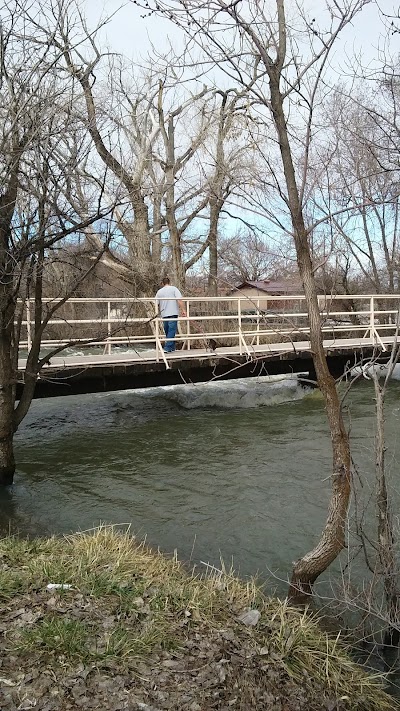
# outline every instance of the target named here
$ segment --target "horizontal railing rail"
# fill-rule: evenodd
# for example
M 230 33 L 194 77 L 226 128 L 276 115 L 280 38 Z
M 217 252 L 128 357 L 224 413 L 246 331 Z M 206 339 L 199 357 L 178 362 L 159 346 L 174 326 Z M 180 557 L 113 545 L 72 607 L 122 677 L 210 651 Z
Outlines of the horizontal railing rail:
M 187 315 L 178 318 L 179 330 L 175 339 L 177 344 L 188 351 L 203 349 L 212 341 L 213 349 L 226 346 L 235 349 L 240 354 L 251 354 L 253 348 L 285 341 L 295 346 L 296 340 L 309 338 L 309 328 L 304 295 L 259 295 L 250 297 L 237 295 L 212 297 L 200 296 L 182 298 Z M 74 297 L 61 304 L 47 324 L 42 337 L 42 352 L 71 344 L 82 349 L 103 349 L 103 353 L 111 355 L 116 348 L 132 349 L 136 354 L 153 349 L 156 362 L 162 360 L 169 367 L 163 348 L 164 333 L 156 298 L 93 297 L 83 298 Z M 335 341 L 352 337 L 370 340 L 383 349 L 387 348 L 383 339 L 395 334 L 400 302 L 400 294 L 318 295 L 322 333 Z M 22 355 L 30 349 L 35 336 L 34 313 L 34 300 L 26 300 L 22 305 L 23 313 L 20 349 Z M 43 302 L 44 311 L 51 309 L 61 300 L 46 298 Z

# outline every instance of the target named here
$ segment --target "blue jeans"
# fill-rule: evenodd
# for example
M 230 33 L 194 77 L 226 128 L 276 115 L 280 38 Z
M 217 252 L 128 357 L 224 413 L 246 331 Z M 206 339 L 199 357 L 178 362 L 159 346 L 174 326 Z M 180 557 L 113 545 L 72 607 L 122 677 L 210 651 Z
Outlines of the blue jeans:
M 177 315 L 174 315 L 163 320 L 163 325 L 166 337 L 166 341 L 164 347 L 164 352 L 171 352 L 175 351 L 176 347 L 174 339 L 176 335 L 177 329 Z

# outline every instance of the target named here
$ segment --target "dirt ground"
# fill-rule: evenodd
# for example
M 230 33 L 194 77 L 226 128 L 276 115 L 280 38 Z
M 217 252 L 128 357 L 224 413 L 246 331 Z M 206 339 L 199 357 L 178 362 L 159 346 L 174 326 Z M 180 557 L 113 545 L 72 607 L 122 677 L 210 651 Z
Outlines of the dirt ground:
M 349 708 L 347 700 L 311 681 L 304 670 L 304 686 L 290 678 L 283 662 L 266 648 L 258 648 L 251 631 L 238 622 L 217 630 L 198 625 L 192 630 L 184 617 L 177 624 L 188 631 L 175 650 L 152 653 L 146 660 L 135 657 L 112 657 L 95 662 L 74 664 L 55 648 L 50 654 L 42 649 L 40 643 L 29 651 L 18 651 L 18 641 L 25 627 L 40 623 L 48 614 L 70 620 L 92 620 L 96 627 L 100 624 L 104 631 L 103 645 L 107 644 L 107 631 L 114 623 L 113 615 L 91 599 L 80 594 L 59 596 L 33 592 L 15 600 L 2 610 L 0 617 L 0 707 L 2 711 L 33 709 L 40 711 L 88 710 L 105 711 L 204 711 L 215 709 L 222 711 L 264 709 L 271 711 L 337 711 Z M 144 605 L 138 608 L 138 618 L 142 617 L 142 624 L 148 624 L 148 612 Z M 97 652 L 101 643 L 97 638 Z
M 102 532 L 95 538 L 78 536 L 67 541 L 53 540 L 30 542 L 0 540 L 0 710 L 75 711 L 212 711 L 359 711 L 390 710 L 398 707 L 364 671 L 352 662 L 343 649 L 302 612 L 290 608 L 280 601 L 264 598 L 260 592 L 228 575 L 202 580 L 187 574 L 179 563 L 135 545 L 130 538 Z M 48 589 L 47 584 L 57 576 L 66 589 Z

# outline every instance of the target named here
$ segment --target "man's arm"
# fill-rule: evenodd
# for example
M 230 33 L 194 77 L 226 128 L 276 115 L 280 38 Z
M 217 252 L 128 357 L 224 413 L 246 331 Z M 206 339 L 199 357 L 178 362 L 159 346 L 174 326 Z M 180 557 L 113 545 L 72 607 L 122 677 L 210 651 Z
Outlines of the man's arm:
M 178 305 L 180 310 L 180 314 L 182 317 L 186 317 L 187 316 L 186 312 L 185 305 L 182 299 L 177 299 Z
M 181 317 L 185 317 L 187 316 L 184 302 L 182 299 L 182 295 L 180 291 L 176 286 L 175 289 L 175 294 Z

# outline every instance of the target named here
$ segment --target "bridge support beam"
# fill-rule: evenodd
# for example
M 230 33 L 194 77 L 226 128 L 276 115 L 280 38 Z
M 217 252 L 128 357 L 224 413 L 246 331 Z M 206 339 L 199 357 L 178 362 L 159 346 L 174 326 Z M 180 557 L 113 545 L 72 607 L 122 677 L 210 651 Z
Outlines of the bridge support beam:
M 51 367 L 44 369 L 41 377 L 36 383 L 35 398 L 72 395 L 179 384 L 187 382 L 201 382 L 290 373 L 306 374 L 304 381 L 316 381 L 316 375 L 309 351 L 289 355 L 260 358 L 249 360 L 247 356 L 237 356 L 233 359 L 216 355 L 211 358 L 187 358 L 171 359 L 169 371 L 162 363 L 138 362 L 96 365 L 84 368 L 69 368 L 59 369 Z M 328 366 L 332 375 L 336 378 L 341 377 L 350 363 L 354 363 L 362 356 L 367 359 L 373 353 L 364 348 L 361 354 L 350 350 L 328 354 Z M 21 391 L 21 384 L 17 391 L 17 398 Z

